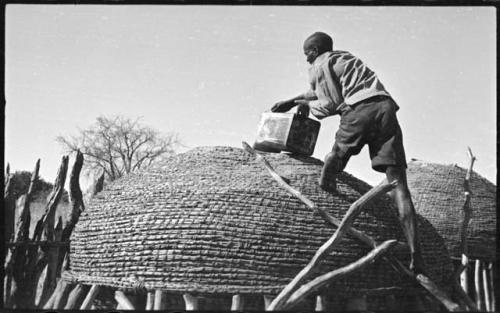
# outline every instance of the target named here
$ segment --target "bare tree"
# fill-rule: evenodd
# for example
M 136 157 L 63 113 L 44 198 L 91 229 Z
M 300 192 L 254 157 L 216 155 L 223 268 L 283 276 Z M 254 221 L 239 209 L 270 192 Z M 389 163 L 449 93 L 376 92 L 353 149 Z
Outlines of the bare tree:
M 79 135 L 75 136 L 58 136 L 56 139 L 62 146 L 70 151 L 76 151 L 79 149 L 85 156 L 86 170 L 99 170 L 104 171 L 109 180 L 114 180 L 125 174 L 141 168 L 150 165 L 160 158 L 174 153 L 177 146 L 181 145 L 177 134 L 172 132 L 171 133 L 163 134 L 156 130 L 140 123 L 140 118 L 132 119 L 121 116 L 107 117 L 99 116 L 94 124 L 88 128 L 79 131 Z

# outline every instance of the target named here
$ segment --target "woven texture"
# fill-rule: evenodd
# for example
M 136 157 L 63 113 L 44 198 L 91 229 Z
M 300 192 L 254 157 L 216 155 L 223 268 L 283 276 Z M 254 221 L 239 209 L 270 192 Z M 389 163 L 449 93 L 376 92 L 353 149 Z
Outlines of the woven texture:
M 96 196 L 81 216 L 71 238 L 71 270 L 65 277 L 89 284 L 94 283 L 123 288 L 161 289 L 171 292 L 234 294 L 277 294 L 309 261 L 317 250 L 333 233 L 335 228 L 328 225 L 300 201 L 287 193 L 250 154 L 241 149 L 228 147 L 201 147 L 170 158 L 160 167 L 132 174 L 112 183 Z M 345 172 L 338 177 L 339 194 L 333 195 L 323 191 L 316 185 L 323 162 L 309 157 L 298 157 L 287 154 L 266 154 L 266 158 L 281 175 L 289 179 L 291 185 L 335 217 L 341 219 L 351 204 L 372 187 Z M 414 287 L 391 268 L 386 262 L 379 260 L 360 272 L 331 285 L 338 296 Z M 379 242 L 390 239 L 405 240 L 393 206 L 387 198 L 383 197 L 369 205 L 354 222 L 354 226 L 370 235 Z M 420 218 L 419 225 L 429 274 L 439 283 L 450 273 L 451 263 L 447 256 L 443 241 L 427 221 Z M 369 248 L 347 234 L 338 248 L 323 262 L 318 274 L 349 264 L 369 252 Z M 403 262 L 408 263 L 407 254 L 398 255 Z
M 460 234 L 463 217 L 463 206 L 465 201 L 464 182 L 467 170 L 456 165 L 446 165 L 413 161 L 408 164 L 408 182 L 417 212 L 428 219 L 435 227 L 439 233 L 445 240 L 448 249 L 452 256 L 460 257 Z M 472 215 L 467 231 L 468 255 L 472 258 L 490 260 L 494 260 L 496 252 L 496 186 L 473 171 L 470 179 L 472 194 L 471 203 Z

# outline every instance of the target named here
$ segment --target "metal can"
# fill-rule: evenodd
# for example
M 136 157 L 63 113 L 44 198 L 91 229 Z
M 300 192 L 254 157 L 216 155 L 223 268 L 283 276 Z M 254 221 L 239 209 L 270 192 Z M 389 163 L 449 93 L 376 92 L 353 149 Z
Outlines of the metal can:
M 308 156 L 313 154 L 320 127 L 320 122 L 309 118 L 306 116 L 293 113 L 285 113 L 263 112 L 258 127 L 256 140 L 254 144 L 254 148 L 261 151 L 270 152 L 276 152 L 285 151 L 297 154 Z

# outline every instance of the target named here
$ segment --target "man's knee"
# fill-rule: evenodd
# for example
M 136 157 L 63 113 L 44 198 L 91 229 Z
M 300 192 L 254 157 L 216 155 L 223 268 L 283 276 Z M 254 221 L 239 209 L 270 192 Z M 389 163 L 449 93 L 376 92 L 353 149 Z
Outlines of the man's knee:
M 403 166 L 387 166 L 386 169 L 386 176 L 388 181 L 391 182 L 395 180 L 397 180 L 399 185 L 407 186 L 406 172 L 406 168 Z
M 332 151 L 327 154 L 325 158 L 324 166 L 327 171 L 333 173 L 339 173 L 343 171 L 346 165 L 346 162 L 341 158 L 338 155 L 335 151 Z
M 386 176 L 388 182 L 398 181 L 396 187 L 391 191 L 391 195 L 398 198 L 403 201 L 411 201 L 411 196 L 410 191 L 408 187 L 406 175 L 406 168 L 403 166 L 388 166 L 386 170 Z

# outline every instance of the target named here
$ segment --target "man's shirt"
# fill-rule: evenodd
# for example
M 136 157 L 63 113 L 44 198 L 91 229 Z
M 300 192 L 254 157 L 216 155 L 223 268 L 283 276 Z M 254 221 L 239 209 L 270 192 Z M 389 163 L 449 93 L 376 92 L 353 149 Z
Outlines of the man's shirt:
M 311 86 L 310 90 L 304 94 L 306 99 L 314 99 L 316 96 L 318 101 L 311 102 L 310 105 L 312 114 L 319 119 L 340 113 L 338 111 L 340 105 L 352 105 L 358 102 L 369 98 L 373 96 L 382 95 L 390 96 L 374 72 L 367 67 L 360 59 L 345 51 L 329 51 L 318 56 L 309 69 L 309 78 Z

